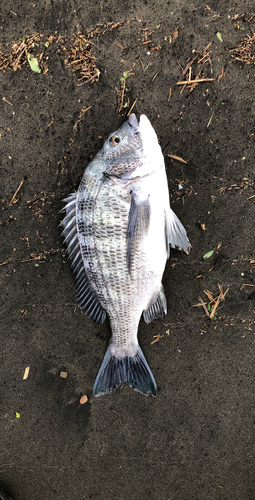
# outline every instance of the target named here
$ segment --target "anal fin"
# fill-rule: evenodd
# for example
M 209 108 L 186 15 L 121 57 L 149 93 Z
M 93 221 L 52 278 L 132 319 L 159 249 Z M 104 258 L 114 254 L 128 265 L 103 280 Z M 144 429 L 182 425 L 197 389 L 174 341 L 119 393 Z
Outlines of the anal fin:
M 167 304 L 163 286 L 161 283 L 161 288 L 157 297 L 149 307 L 147 310 L 143 312 L 144 322 L 149 323 L 153 320 L 163 316 L 167 314 Z

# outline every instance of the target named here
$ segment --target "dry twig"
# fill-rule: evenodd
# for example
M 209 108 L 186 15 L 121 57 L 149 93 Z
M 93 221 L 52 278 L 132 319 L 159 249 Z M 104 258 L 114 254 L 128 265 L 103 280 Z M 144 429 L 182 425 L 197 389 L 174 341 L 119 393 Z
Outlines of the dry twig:
M 179 81 L 176 85 L 184 85 L 182 92 L 186 85 L 189 85 L 189 92 L 192 92 L 198 84 L 204 82 L 213 81 L 215 78 L 208 78 L 204 77 L 207 68 L 205 63 L 209 63 L 210 66 L 212 66 L 211 56 L 210 58 L 211 51 L 208 50 L 212 42 L 210 42 L 202 51 L 198 51 L 194 50 L 193 51 L 196 55 L 192 59 L 192 60 L 188 62 L 185 68 L 182 72 L 182 77 L 188 72 L 186 80 Z M 196 74 L 192 79 L 192 74 L 193 64 L 198 68 L 198 72 Z
M 128 96 L 127 95 L 128 90 L 126 86 L 126 79 L 129 77 L 134 75 L 134 73 L 131 70 L 124 72 L 122 77 L 120 79 L 120 87 L 118 90 L 116 87 L 117 95 L 117 112 L 122 114 L 124 110 L 124 117 L 127 113 L 127 109 L 129 105 L 130 101 Z
M 204 292 L 209 300 L 209 304 L 205 304 L 201 297 L 198 298 L 199 304 L 196 304 L 194 307 L 202 306 L 205 311 L 206 315 L 211 319 L 213 319 L 217 313 L 216 311 L 220 303 L 224 300 L 229 288 L 224 292 L 222 286 L 218 284 L 218 285 L 220 292 L 215 298 L 212 293 L 208 290 L 204 290 Z
M 212 81 L 216 80 L 213 78 L 204 78 L 200 79 L 188 80 L 185 81 L 177 82 L 176 85 L 183 85 L 192 84 L 196 84 L 204 82 Z
M 23 178 L 20 183 L 11 200 L 9 204 L 10 205 L 14 204 L 18 202 L 18 199 L 16 199 L 16 196 L 19 191 L 21 188 L 23 184 L 25 179 Z

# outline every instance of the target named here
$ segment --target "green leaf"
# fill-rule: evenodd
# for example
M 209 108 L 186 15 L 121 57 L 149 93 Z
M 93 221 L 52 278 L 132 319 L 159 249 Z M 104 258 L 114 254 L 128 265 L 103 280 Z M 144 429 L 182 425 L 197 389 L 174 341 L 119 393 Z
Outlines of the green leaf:
M 223 42 L 223 40 L 220 32 L 217 32 L 216 35 L 218 39 L 222 42 Z
M 159 29 L 160 28 L 160 24 L 156 25 L 156 28 Z
M 211 305 L 210 302 L 207 306 L 207 309 L 210 313 L 211 309 Z
M 214 250 L 212 250 L 203 255 L 203 258 L 206 259 L 210 258 L 213 254 L 214 252 Z
M 15 412 L 16 418 L 20 418 L 20 414 L 17 412 Z
M 39 67 L 38 61 L 36 57 L 33 56 L 33 54 L 27 53 L 27 57 L 31 70 L 38 73 L 41 73 L 41 69 Z
M 45 41 L 45 47 L 49 47 L 50 43 L 48 40 L 46 43 Z
M 25 37 L 21 37 L 20 39 L 21 41 L 25 41 L 26 38 Z

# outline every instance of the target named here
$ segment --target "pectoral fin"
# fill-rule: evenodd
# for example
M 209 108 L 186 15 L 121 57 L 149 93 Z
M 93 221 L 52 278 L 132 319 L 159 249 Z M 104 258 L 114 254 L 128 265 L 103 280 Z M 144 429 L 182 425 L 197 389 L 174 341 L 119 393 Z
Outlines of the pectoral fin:
M 191 248 L 191 245 L 187 236 L 186 230 L 174 212 L 170 208 L 170 211 L 166 215 L 165 225 L 166 239 L 166 244 L 169 257 L 169 244 L 173 248 L 177 248 L 186 252 L 188 254 Z
M 128 225 L 127 230 L 127 263 L 129 272 L 130 272 L 134 256 L 140 242 L 142 238 L 147 232 L 149 227 L 150 219 L 150 208 L 149 197 L 141 202 L 137 194 L 131 191 L 131 203 L 129 213 Z

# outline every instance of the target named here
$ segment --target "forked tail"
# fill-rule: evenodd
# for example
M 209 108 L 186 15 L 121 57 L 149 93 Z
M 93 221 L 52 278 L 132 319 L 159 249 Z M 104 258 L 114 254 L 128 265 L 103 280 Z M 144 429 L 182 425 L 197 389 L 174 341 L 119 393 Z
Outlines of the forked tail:
M 98 397 L 109 393 L 124 383 L 126 383 L 136 391 L 140 392 L 147 395 L 151 392 L 154 397 L 157 393 L 156 382 L 147 362 L 139 345 L 137 347 L 137 352 L 132 356 L 115 355 L 112 355 L 111 350 L 109 345 L 105 355 L 94 385 L 94 395 Z

